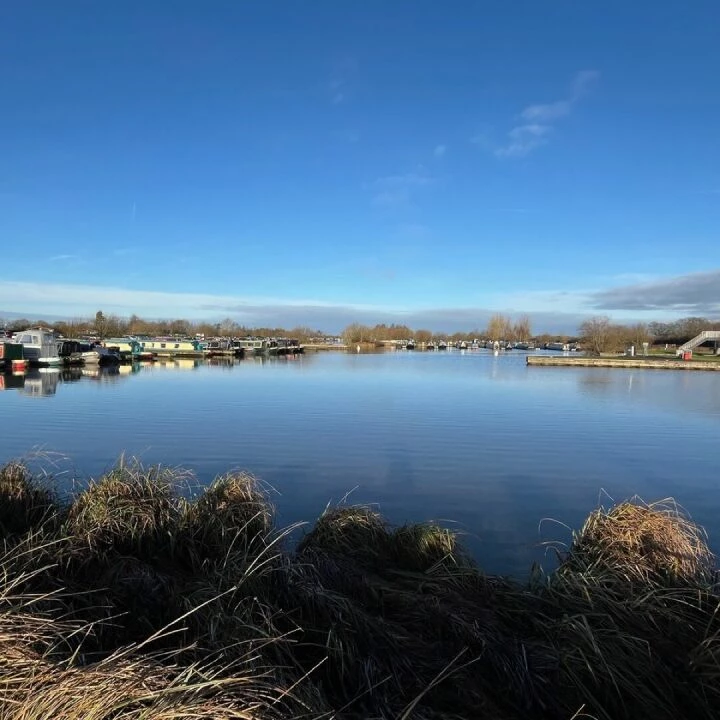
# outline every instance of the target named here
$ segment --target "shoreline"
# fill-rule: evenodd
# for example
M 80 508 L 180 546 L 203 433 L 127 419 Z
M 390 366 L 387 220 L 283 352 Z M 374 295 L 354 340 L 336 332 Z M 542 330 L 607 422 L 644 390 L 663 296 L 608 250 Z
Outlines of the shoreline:
M 671 500 L 648 505 L 636 499 L 592 511 L 551 573 L 533 567 L 526 582 L 485 574 L 464 548 L 457 532 L 431 523 L 392 526 L 370 507 L 344 505 L 328 508 L 294 545 L 289 537 L 298 527 L 278 528 L 268 495 L 256 478 L 241 472 L 228 473 L 189 498 L 190 476 L 180 469 L 121 461 L 65 503 L 58 500 L 45 477 L 32 475 L 25 465 L 16 461 L 0 468 L 1 608 L 0 714 L 5 718 L 52 717 L 74 720 L 89 717 L 135 720 L 140 716 L 261 720 L 364 720 L 369 717 L 432 719 L 564 720 L 581 715 L 619 720 L 651 716 L 657 720 L 714 718 L 720 697 L 716 671 L 720 649 L 720 619 L 716 564 L 703 533 Z
M 651 369 L 668 370 L 715 371 L 720 371 L 720 361 L 709 360 L 703 361 L 648 358 L 642 357 L 629 358 L 595 357 L 536 356 L 528 355 L 527 360 L 527 366 L 546 367 L 588 367 L 611 368 Z

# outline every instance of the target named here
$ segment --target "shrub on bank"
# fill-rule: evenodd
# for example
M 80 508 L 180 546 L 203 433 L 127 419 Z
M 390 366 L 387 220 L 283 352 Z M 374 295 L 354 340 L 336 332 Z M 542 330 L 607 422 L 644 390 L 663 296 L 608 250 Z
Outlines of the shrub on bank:
M 0 469 L 0 528 L 6 545 L 0 563 L 0 718 L 282 718 L 571 718 L 714 718 L 720 716 L 720 598 L 715 587 L 714 562 L 703 533 L 675 505 L 628 502 L 591 514 L 556 571 L 523 584 L 483 574 L 463 548 L 456 533 L 430 523 L 394 528 L 367 506 L 328 509 L 294 549 L 274 526 L 274 513 L 266 493 L 254 478 L 239 472 L 220 477 L 193 501 L 182 498 L 186 477 L 181 471 L 122 462 L 63 507 L 17 462 Z

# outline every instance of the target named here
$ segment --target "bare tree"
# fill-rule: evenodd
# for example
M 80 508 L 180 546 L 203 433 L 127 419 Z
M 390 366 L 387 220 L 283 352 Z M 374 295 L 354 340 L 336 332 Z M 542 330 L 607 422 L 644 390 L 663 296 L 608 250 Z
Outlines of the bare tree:
M 487 334 L 490 340 L 505 340 L 510 339 L 512 332 L 512 322 L 508 317 L 498 313 L 492 316 L 488 325 Z
M 371 328 L 368 327 L 359 323 L 352 323 L 343 330 L 342 336 L 345 344 L 352 344 L 365 342 L 369 342 L 371 339 Z
M 625 336 L 628 344 L 634 346 L 636 353 L 642 352 L 644 342 L 645 343 L 649 343 L 651 338 L 648 327 L 645 323 L 637 323 L 626 328 Z
M 525 315 L 518 318 L 513 327 L 513 335 L 515 340 L 524 341 L 529 340 L 532 335 L 530 318 L 526 315 Z
M 579 329 L 582 340 L 582 344 L 587 353 L 594 355 L 600 355 L 601 353 L 616 352 L 623 346 L 622 329 L 612 324 L 610 320 L 607 316 L 597 316 L 587 320 L 581 325 Z

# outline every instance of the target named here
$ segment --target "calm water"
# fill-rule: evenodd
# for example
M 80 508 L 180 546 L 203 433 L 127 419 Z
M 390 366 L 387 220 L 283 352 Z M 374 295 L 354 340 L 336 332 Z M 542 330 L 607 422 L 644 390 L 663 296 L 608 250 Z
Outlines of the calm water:
M 673 496 L 707 527 L 716 547 L 720 546 L 720 377 L 713 373 L 592 369 L 526 368 L 524 354 L 452 353 L 321 354 L 269 360 L 251 359 L 225 366 L 182 361 L 99 375 L 34 371 L 18 389 L 5 377 L 6 391 L 0 394 L 0 463 L 39 450 L 61 454 L 53 466 L 43 461 L 65 487 L 109 468 L 122 451 L 151 463 L 161 462 L 191 468 L 202 483 L 231 468 L 246 468 L 278 490 L 275 499 L 282 523 L 314 519 L 329 502 L 339 502 L 349 492 L 352 502 L 371 502 L 395 522 L 435 519 L 448 520 L 467 533 L 472 549 L 487 571 L 524 575 L 533 559 L 542 559 L 541 541 L 567 539 L 568 531 L 560 524 L 540 521 L 550 517 L 576 528 L 594 506 L 638 494 L 648 500 Z

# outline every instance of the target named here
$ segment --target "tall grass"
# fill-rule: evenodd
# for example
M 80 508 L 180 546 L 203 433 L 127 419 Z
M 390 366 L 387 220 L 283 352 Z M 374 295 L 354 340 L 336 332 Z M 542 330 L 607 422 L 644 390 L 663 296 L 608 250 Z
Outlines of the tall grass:
M 327 510 L 296 546 L 288 542 L 289 531 L 275 528 L 273 507 L 259 482 L 243 472 L 221 476 L 195 499 L 185 499 L 187 478 L 181 471 L 123 461 L 64 505 L 19 462 L 0 469 L 0 720 L 50 718 L 119 720 L 129 718 L 383 718 L 453 719 L 462 718 L 720 718 L 720 600 L 715 583 L 715 564 L 703 532 L 672 502 L 646 505 L 637 499 L 591 513 L 554 573 L 534 573 L 526 584 L 484 575 L 464 549 L 457 534 L 431 523 L 393 527 L 371 508 L 346 506 Z

